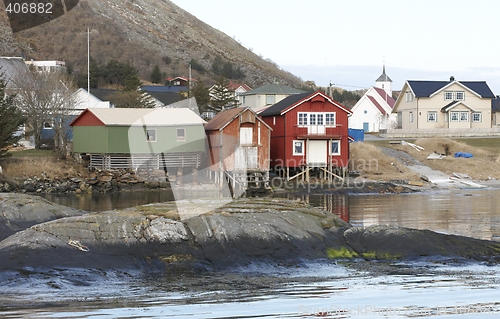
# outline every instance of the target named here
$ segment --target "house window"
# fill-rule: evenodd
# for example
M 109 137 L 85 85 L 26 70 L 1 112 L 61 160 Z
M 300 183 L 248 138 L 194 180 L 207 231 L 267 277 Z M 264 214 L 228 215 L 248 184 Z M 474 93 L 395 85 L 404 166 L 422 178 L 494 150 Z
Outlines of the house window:
M 253 128 L 251 127 L 241 127 L 240 130 L 240 145 L 252 145 L 253 143 Z
M 458 122 L 459 120 L 459 112 L 451 112 L 450 115 L 450 122 Z
M 293 155 L 304 155 L 304 141 L 298 140 L 293 140 Z
M 186 140 L 185 129 L 183 128 L 178 128 L 177 131 L 177 141 L 184 141 Z
M 455 92 L 455 100 L 465 100 L 465 96 L 464 91 L 459 91 Z
M 480 112 L 475 112 L 473 113 L 472 114 L 472 121 L 475 122 L 482 122 L 482 116 Z
M 405 95 L 406 102 L 412 102 L 413 100 L 413 95 L 411 91 L 407 91 L 406 90 Z
M 316 122 L 316 114 L 312 113 L 310 114 L 309 115 L 309 123 L 310 125 L 314 125 L 318 124 Z
M 246 96 L 243 96 L 242 99 L 242 104 L 245 104 L 246 102 Z
M 323 113 L 319 113 L 318 115 L 317 113 L 317 125 L 324 125 L 324 115 Z
M 298 125 L 306 125 L 308 124 L 307 119 L 307 113 L 298 113 Z
M 326 113 L 325 116 L 325 123 L 326 125 L 335 126 L 335 113 Z
M 437 112 L 435 111 L 428 111 L 427 115 L 428 119 L 427 117 L 428 122 L 437 122 Z
M 146 130 L 146 135 L 148 143 L 149 142 L 156 142 L 156 130 Z
M 275 95 L 267 94 L 266 97 L 266 105 L 270 105 L 275 104 Z
M 340 155 L 341 152 L 340 147 L 340 140 L 335 140 L 331 142 L 331 150 L 330 154 L 333 155 Z
M 444 98 L 446 101 L 450 100 L 448 101 L 452 101 L 454 97 L 453 91 L 445 91 L 444 94 Z
M 463 122 L 468 122 L 469 120 L 469 112 L 460 112 L 460 121 Z
M 413 121 L 413 113 L 411 110 L 409 113 L 409 122 L 412 123 Z

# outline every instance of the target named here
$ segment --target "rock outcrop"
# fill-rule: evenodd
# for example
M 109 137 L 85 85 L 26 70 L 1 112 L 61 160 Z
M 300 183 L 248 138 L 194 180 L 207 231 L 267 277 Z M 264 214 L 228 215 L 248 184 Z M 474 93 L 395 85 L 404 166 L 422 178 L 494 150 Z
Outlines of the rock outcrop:
M 48 221 L 71 216 L 78 216 L 87 213 L 83 211 L 52 203 L 39 197 L 10 193 L 0 193 L 0 241 L 17 232 L 38 224 Z
M 493 261 L 500 255 L 500 243 L 411 229 L 383 226 L 374 226 L 366 228 L 353 227 L 329 212 L 319 210 L 301 202 L 268 198 L 247 198 L 234 201 L 203 215 L 197 215 L 181 220 L 173 203 L 162 203 L 123 210 L 66 217 L 37 224 L 18 232 L 0 242 L 0 270 L 22 269 L 28 267 L 56 268 L 117 269 L 134 269 L 148 272 L 172 269 L 196 269 L 211 270 L 258 261 L 277 262 L 345 258 L 380 259 L 384 260 L 405 259 L 434 256 Z M 33 201 L 35 205 L 46 205 L 45 201 L 19 194 L 20 199 Z

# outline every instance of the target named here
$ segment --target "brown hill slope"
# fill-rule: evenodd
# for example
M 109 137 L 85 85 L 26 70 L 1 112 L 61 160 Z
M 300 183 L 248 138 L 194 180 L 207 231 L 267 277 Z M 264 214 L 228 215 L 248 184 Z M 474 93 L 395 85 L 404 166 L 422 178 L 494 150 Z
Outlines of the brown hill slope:
M 10 31 L 5 13 L 0 13 L 0 56 L 24 56 L 35 59 L 64 60 L 77 71 L 86 72 L 87 50 L 87 27 L 91 30 L 90 34 L 91 56 L 104 63 L 113 58 L 123 62 L 129 62 L 137 68 L 144 79 L 148 79 L 154 65 L 158 64 L 162 72 L 169 76 L 188 76 L 188 64 L 193 58 L 209 71 L 216 55 L 240 68 L 247 75 L 243 81 L 253 86 L 271 82 L 277 76 L 282 82 L 297 87 L 303 84 L 300 79 L 288 72 L 281 70 L 275 63 L 263 59 L 241 45 L 232 38 L 204 23 L 167 0 L 80 0 L 79 4 L 70 12 L 55 20 L 37 27 L 14 34 Z M 215 77 L 209 72 L 205 75 L 194 70 L 193 77 L 201 78 L 208 82 Z

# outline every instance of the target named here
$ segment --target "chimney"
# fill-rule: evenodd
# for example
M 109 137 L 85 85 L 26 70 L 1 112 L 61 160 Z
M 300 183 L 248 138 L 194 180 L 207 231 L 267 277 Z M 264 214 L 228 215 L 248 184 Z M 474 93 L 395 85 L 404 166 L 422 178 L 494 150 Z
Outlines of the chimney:
M 451 76 L 450 78 L 450 82 L 456 81 L 455 80 L 454 76 Z

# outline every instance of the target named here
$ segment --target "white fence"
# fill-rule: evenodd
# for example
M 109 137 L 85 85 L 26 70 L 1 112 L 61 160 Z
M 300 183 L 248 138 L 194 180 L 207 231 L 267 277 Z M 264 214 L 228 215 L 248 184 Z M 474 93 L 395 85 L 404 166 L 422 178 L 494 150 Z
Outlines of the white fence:
M 141 168 L 162 169 L 168 167 L 199 167 L 201 164 L 201 153 L 197 152 L 189 152 L 185 153 L 159 154 L 142 155 L 144 154 L 136 155 L 132 154 L 130 155 L 122 154 L 118 155 L 102 154 L 90 154 L 90 168 L 111 169 L 131 168 L 136 169 Z
M 459 129 L 436 128 L 432 129 L 393 129 L 387 130 L 387 132 L 379 135 L 382 137 L 393 138 L 416 138 L 439 137 L 481 137 L 496 136 L 500 137 L 500 128 L 463 128 Z

